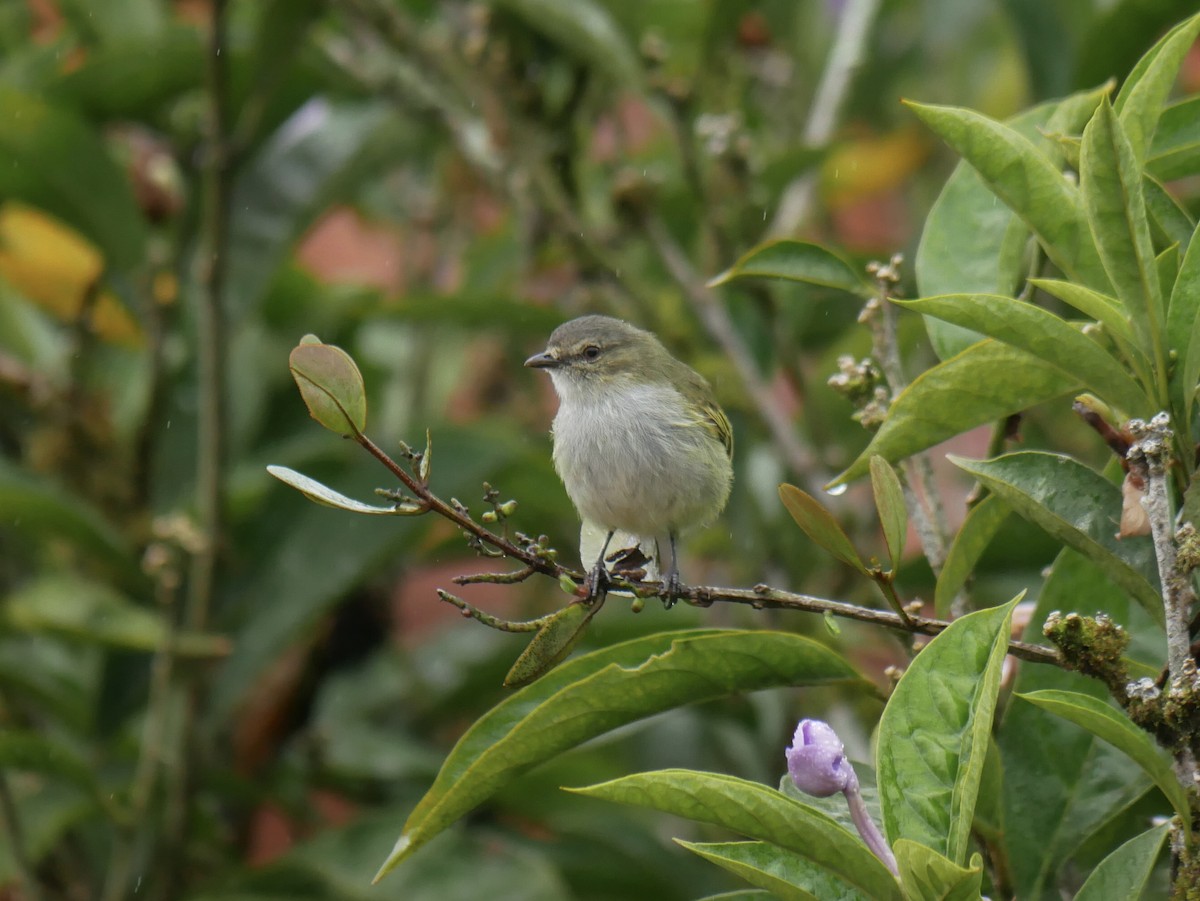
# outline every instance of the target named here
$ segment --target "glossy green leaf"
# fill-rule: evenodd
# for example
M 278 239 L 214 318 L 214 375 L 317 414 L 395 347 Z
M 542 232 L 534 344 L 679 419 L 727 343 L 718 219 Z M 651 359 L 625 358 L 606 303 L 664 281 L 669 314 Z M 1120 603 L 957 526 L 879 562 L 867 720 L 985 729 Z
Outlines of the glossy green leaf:
M 909 106 L 926 124 L 974 167 L 997 197 L 1018 215 L 1040 239 L 1048 257 L 1074 280 L 1101 290 L 1107 289 L 1108 282 L 1090 236 L 1079 191 L 1066 180 L 1055 164 L 1028 139 L 1013 129 L 974 111 L 960 108 L 922 105 L 909 102 Z
M 900 899 L 900 888 L 892 875 L 859 838 L 822 813 L 767 786 L 724 775 L 683 770 L 664 770 L 631 775 L 572 791 L 619 803 L 650 808 L 701 822 L 714 824 L 757 840 L 769 842 L 795 852 L 876 900 Z
M 515 688 L 531 683 L 562 661 L 578 643 L 585 633 L 589 622 L 600 608 L 600 604 L 571 603 L 557 612 L 538 631 L 506 675 L 503 683 L 506 688 Z
M 796 240 L 778 240 L 759 245 L 744 255 L 731 267 L 711 280 L 710 286 L 721 285 L 738 278 L 757 277 L 775 278 L 840 289 L 865 298 L 872 296 L 872 286 L 863 273 L 855 269 L 831 251 L 820 245 Z
M 836 519 L 820 502 L 796 486 L 784 483 L 779 488 L 779 494 L 782 502 L 794 520 L 811 540 L 846 564 L 865 574 L 867 570 L 856 550 Z
M 967 160 L 959 162 L 925 219 L 914 267 L 920 297 L 963 292 L 1016 295 L 1028 268 L 1029 228 L 997 197 Z M 1042 134 L 1079 134 L 1102 97 L 1111 88 L 1106 88 L 1082 92 L 1058 101 L 1042 104 L 1006 121 L 1009 126 L 1052 154 L 1053 150 Z M 982 338 L 979 334 L 939 320 L 926 319 L 927 330 L 939 359 L 948 359 Z
M 355 513 L 369 515 L 408 515 L 425 510 L 419 505 L 412 505 L 408 507 L 398 504 L 385 507 L 369 505 L 348 497 L 296 471 L 286 467 L 270 465 L 265 468 L 270 475 L 299 491 L 311 500 L 322 505 Z
M 1151 349 L 1156 366 L 1166 365 L 1162 344 L 1166 305 L 1161 292 L 1143 192 L 1143 177 L 1133 149 L 1112 107 L 1105 100 L 1084 132 L 1081 154 L 1080 190 L 1087 212 L 1092 234 L 1117 297 L 1129 312 L 1143 348 Z
M 1004 771 L 1003 815 L 1005 824 L 1021 823 L 1021 828 L 1007 828 L 1004 836 L 1016 897 L 1035 899 L 1057 898 L 1072 875 L 1069 863 L 1081 845 L 1103 825 L 1153 789 L 1149 779 L 1129 763 L 1127 758 L 1106 742 L 1031 704 L 1009 703 L 997 733 Z M 1053 564 L 1023 638 L 1028 641 L 1044 641 L 1040 629 L 1050 611 L 1105 612 L 1116 621 L 1153 634 L 1157 633 L 1126 594 L 1082 555 L 1065 547 Z M 1048 688 L 1074 690 L 1104 698 L 1108 694 L 1100 681 L 1050 666 L 1029 665 L 1023 662 L 1017 665 L 1016 691 L 1025 692 Z
M 529 768 L 591 738 L 625 724 L 679 705 L 777 685 L 856 683 L 859 676 L 833 652 L 801 636 L 776 632 L 696 630 L 652 635 L 608 647 L 570 660 L 519 691 L 479 719 L 450 752 L 434 784 L 411 814 L 394 849 L 375 878 L 381 878 L 409 854 L 467 812 L 490 798 L 504 783 Z
M 605 73 L 624 86 L 635 86 L 641 81 L 641 67 L 633 48 L 604 5 L 593 0 L 573 0 L 569 5 L 553 0 L 486 0 L 490 5 L 506 10 L 523 20 L 529 27 L 556 42 L 571 55 Z
M 102 583 L 65 576 L 48 576 L 25 585 L 7 596 L 0 610 L 0 623 L 10 629 L 27 632 L 51 634 L 88 644 L 96 644 L 136 651 L 152 652 L 162 647 L 169 633 L 161 611 L 146 609 Z M 173 634 L 174 650 L 178 656 L 203 658 L 222 657 L 229 653 L 232 643 L 224 636 L 183 631 Z
M 1127 314 L 1116 299 L 1074 283 L 1059 279 L 1030 279 L 1030 283 L 1076 309 L 1088 317 L 1102 324 L 1105 328 L 1131 356 L 1131 362 L 1144 368 L 1149 366 L 1149 359 L 1138 343 Z
M 1017 696 L 1076 724 L 1119 749 L 1137 763 L 1163 793 L 1177 813 L 1189 834 L 1191 830 L 1190 809 L 1186 793 L 1174 775 L 1170 761 L 1150 736 L 1132 723 L 1128 717 L 1105 701 L 1082 693 L 1047 689 Z
M 230 314 L 233 321 L 255 308 L 297 239 L 327 207 L 329 191 L 344 184 L 369 141 L 391 115 L 385 103 L 337 104 L 315 97 L 296 110 L 246 163 L 234 183 L 230 206 L 227 276 Z
M 1114 111 L 1119 115 L 1122 128 L 1128 135 L 1131 148 L 1139 169 L 1154 136 L 1164 104 L 1173 86 L 1184 58 L 1200 33 L 1200 15 L 1194 15 L 1172 29 L 1141 58 L 1123 84 L 1113 104 Z
M 892 466 L 880 457 L 876 456 L 870 459 L 870 471 L 875 504 L 881 522 L 890 560 L 890 568 L 894 572 L 898 569 L 903 557 L 908 528 L 908 517 L 903 490 L 898 476 Z
M 751 884 L 770 891 L 774 898 L 797 901 L 866 901 L 866 896 L 812 864 L 800 854 L 766 842 L 693 843 L 676 838 L 675 842 L 693 853 L 738 876 Z
M 1092 872 L 1075 897 L 1074 901 L 1108 901 L 1112 899 L 1136 899 L 1142 896 L 1170 830 L 1170 823 L 1164 823 L 1148 830 L 1126 842 L 1106 857 Z
M 342 349 L 332 345 L 302 342 L 289 354 L 289 367 L 311 416 L 326 428 L 345 437 L 353 437 L 361 435 L 366 425 L 366 398 L 365 387 L 360 371 L 352 358 Z
M 1158 591 L 1153 548 L 1149 536 L 1137 536 L 1118 539 L 1115 534 L 1122 504 L 1120 489 L 1089 468 L 1067 456 L 1030 451 L 1013 453 L 985 461 L 977 461 L 951 456 L 951 461 L 996 493 L 1017 513 L 1093 561 L 1117 584 L 1130 593 L 1156 622 L 1163 622 L 1162 601 Z
M 1159 180 L 1168 181 L 1200 173 L 1200 94 L 1185 99 L 1167 107 L 1163 110 L 1146 163 L 1146 169 Z
M 969 614 L 955 621 L 924 648 L 901 677 L 880 719 L 877 752 L 877 769 L 885 832 L 893 844 L 902 838 L 918 842 L 961 865 L 967 861 L 971 824 L 986 759 L 1012 614 L 1019 597 L 1008 604 Z
M 1152 407 L 1144 391 L 1125 369 L 1105 348 L 1056 315 L 1034 304 L 1002 295 L 955 294 L 896 302 L 901 306 L 969 328 L 1017 348 L 1078 377 L 1085 387 L 1131 415 L 1146 415 Z
M 1011 512 L 1007 504 L 995 494 L 990 494 L 971 508 L 954 538 L 938 578 L 935 593 L 935 608 L 937 617 L 948 616 L 952 602 L 966 584 L 976 564 Z
M 1200 377 L 1200 242 L 1193 238 L 1183 259 L 1170 299 L 1167 318 L 1167 338 L 1169 350 L 1174 352 L 1182 363 L 1176 374 L 1180 398 L 1184 405 L 1185 417 L 1189 423 L 1195 399 L 1195 390 Z
M 1196 222 L 1187 209 L 1156 179 L 1148 175 L 1143 179 L 1143 191 L 1152 229 L 1160 244 L 1178 243 L 1182 253 L 1188 249 Z
M 936 851 L 921 844 L 907 839 L 900 839 L 895 844 L 894 850 L 906 898 L 910 901 L 977 901 L 981 896 L 983 869 L 977 854 L 969 868 L 958 865 Z
M 19 199 L 50 213 L 79 231 L 100 248 L 110 266 L 129 271 L 143 262 L 146 230 L 128 179 L 109 154 L 99 134 L 89 124 L 72 111 L 52 106 L 40 99 L 0 85 L 0 109 L 4 110 L 4 126 L 0 131 L 0 197 Z
M 871 455 L 879 455 L 892 464 L 977 426 L 999 420 L 1045 401 L 1079 392 L 1080 381 L 1057 367 L 1001 342 L 986 339 L 921 374 L 892 402 L 887 418 L 868 446 L 852 464 L 830 484 L 837 485 L 854 480 L 867 472 Z

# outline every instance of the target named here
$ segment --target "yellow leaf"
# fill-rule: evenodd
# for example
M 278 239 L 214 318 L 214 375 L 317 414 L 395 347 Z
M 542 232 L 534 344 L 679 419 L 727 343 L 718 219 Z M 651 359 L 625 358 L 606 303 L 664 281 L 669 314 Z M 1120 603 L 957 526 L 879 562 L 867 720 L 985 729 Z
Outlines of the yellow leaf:
M 10 201 L 0 205 L 0 275 L 25 297 L 61 321 L 74 323 L 80 315 L 85 302 L 104 272 L 104 260 L 100 251 L 87 239 L 60 221 L 37 209 L 18 202 Z M 141 343 L 140 328 L 112 292 L 104 291 L 96 297 L 91 314 L 92 327 L 97 335 L 105 340 L 126 344 Z
M 929 151 L 929 141 L 915 128 L 906 127 L 884 135 L 868 136 L 851 139 L 833 151 L 823 165 L 822 178 L 825 193 L 831 206 L 838 207 L 884 192 L 903 183 L 923 162 Z

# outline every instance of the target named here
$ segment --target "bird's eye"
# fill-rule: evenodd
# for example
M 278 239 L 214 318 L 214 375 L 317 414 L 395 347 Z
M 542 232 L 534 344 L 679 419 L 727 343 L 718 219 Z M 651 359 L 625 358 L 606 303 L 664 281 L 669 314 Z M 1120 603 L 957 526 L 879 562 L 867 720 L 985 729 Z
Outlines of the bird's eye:
M 584 349 L 583 354 L 584 358 L 589 361 L 595 361 L 599 356 L 601 351 L 599 347 L 594 345 L 589 345 Z

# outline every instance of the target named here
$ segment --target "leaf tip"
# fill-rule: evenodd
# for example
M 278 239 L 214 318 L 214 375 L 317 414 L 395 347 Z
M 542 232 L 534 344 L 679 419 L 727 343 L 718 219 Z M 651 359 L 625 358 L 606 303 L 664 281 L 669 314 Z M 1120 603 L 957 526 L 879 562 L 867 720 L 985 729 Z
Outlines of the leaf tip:
M 721 286 L 731 280 L 735 274 L 735 267 L 731 267 L 712 277 L 705 283 L 707 288 L 713 288 Z
M 408 852 L 412 844 L 411 836 L 407 833 L 402 833 L 396 842 L 390 854 L 373 878 L 371 884 L 376 885 L 396 867 Z

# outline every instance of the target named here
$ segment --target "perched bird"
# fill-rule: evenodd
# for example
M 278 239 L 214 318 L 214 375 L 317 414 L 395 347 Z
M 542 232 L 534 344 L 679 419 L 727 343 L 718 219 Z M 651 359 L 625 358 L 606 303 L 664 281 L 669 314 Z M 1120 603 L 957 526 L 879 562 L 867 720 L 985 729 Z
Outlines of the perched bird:
M 547 370 L 561 403 L 552 427 L 554 465 L 587 530 L 598 527 L 606 536 L 589 579 L 592 596 L 602 591 L 607 575 L 605 555 L 615 532 L 628 533 L 650 543 L 660 564 L 664 548 L 671 554 L 663 579 L 667 590 L 666 606 L 670 607 L 681 591 L 676 543 L 680 532 L 709 523 L 723 510 L 731 490 L 733 434 L 707 380 L 671 355 L 653 334 L 612 317 L 589 315 L 564 323 L 551 334 L 546 350 L 527 359 L 525 366 Z

